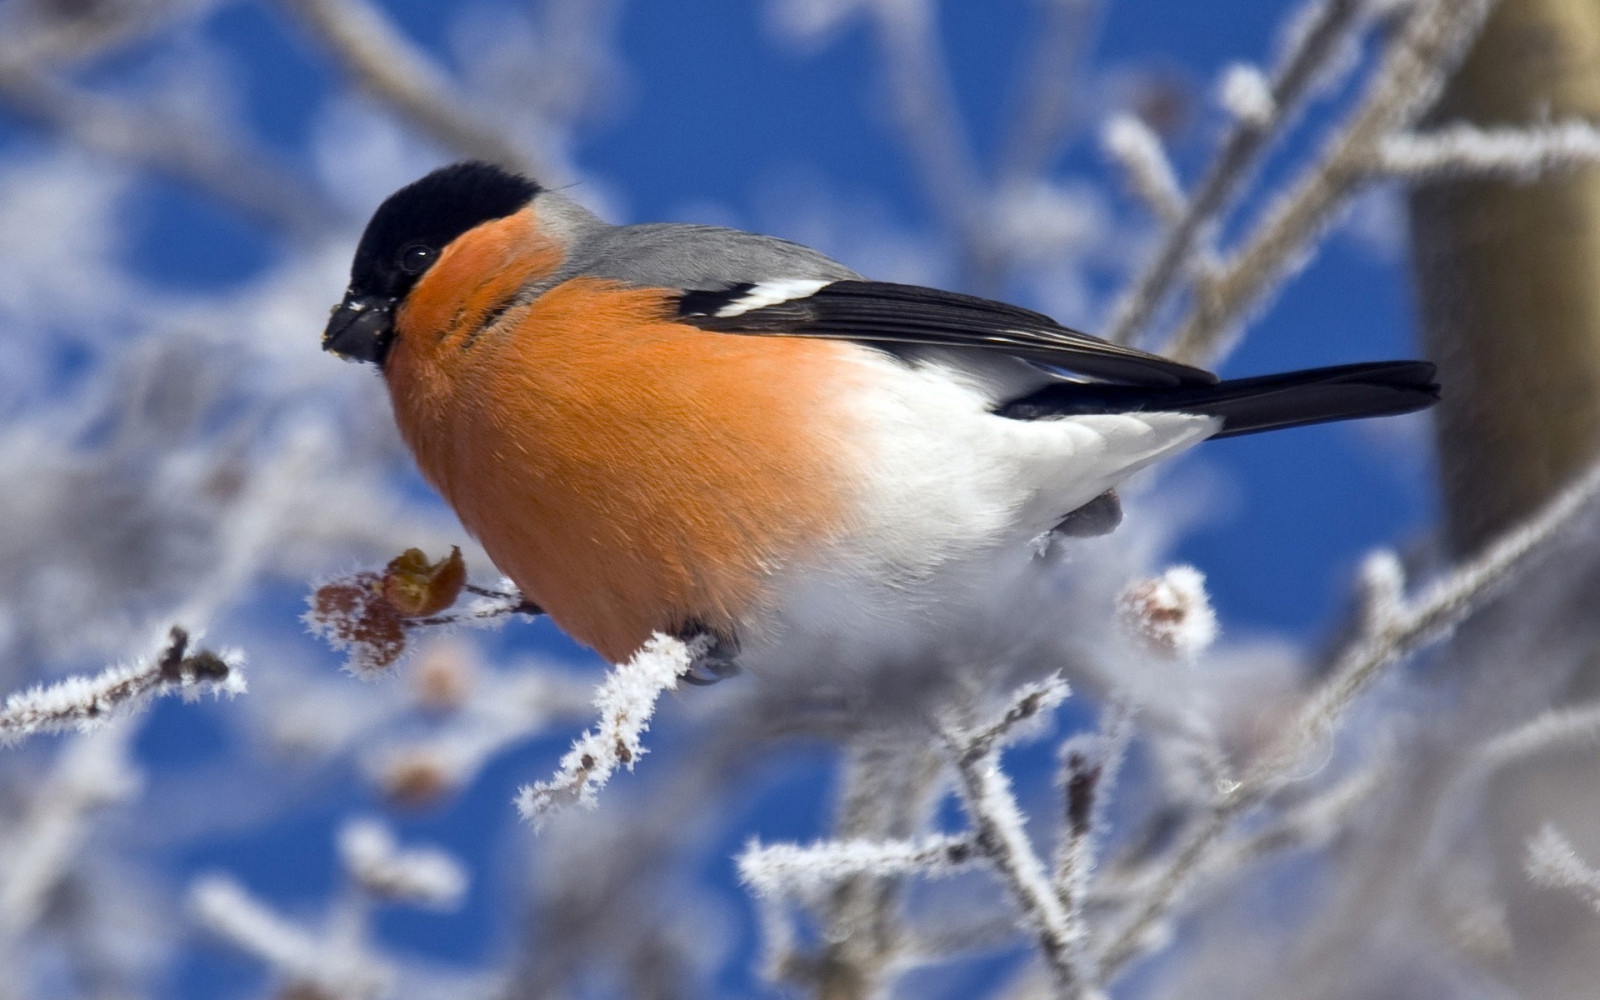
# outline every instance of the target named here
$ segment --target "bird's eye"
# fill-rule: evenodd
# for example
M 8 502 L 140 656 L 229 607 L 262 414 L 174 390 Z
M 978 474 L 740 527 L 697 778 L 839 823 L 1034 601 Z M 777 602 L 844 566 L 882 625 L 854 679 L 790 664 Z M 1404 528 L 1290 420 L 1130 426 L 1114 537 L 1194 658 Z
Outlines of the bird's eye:
M 427 245 L 413 244 L 402 249 L 399 255 L 399 267 L 408 274 L 416 275 L 427 269 L 433 261 L 437 252 Z

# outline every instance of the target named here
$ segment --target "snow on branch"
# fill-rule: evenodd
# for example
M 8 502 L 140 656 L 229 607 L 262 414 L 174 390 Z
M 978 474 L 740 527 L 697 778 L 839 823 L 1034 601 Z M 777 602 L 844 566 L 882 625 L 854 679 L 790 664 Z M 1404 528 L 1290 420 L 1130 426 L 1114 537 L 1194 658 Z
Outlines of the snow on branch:
M 191 650 L 189 633 L 180 626 L 171 627 L 166 645 L 158 654 L 130 666 L 113 666 L 92 677 L 77 676 L 9 695 L 0 711 L 0 745 L 15 743 L 35 733 L 58 733 L 70 730 L 82 732 L 95 728 L 118 712 L 131 710 L 157 695 L 177 694 L 190 701 L 204 692 L 232 696 L 245 692 L 242 652 L 226 650 L 220 653 L 205 649 Z
M 931 208 L 960 240 L 969 255 L 986 253 L 984 217 L 980 209 L 984 198 L 984 183 L 973 159 L 969 139 L 955 110 L 959 105 L 938 41 L 937 6 L 925 0 L 869 0 L 866 6 L 875 24 L 894 122 L 909 152 Z
M 1114 702 L 1107 707 L 1099 733 L 1074 736 L 1059 747 L 1057 784 L 1062 796 L 1062 822 L 1054 855 L 1053 887 L 1062 906 L 1072 921 L 1084 921 L 1083 910 L 1088 900 L 1091 878 L 1096 868 L 1097 838 L 1105 828 L 1105 802 L 1110 789 L 1115 785 L 1132 733 L 1132 713 L 1124 704 Z M 1082 965 L 1086 960 L 1080 955 L 1077 960 Z
M 270 909 L 234 880 L 224 875 L 210 875 L 197 880 L 190 889 L 189 906 L 194 915 L 208 930 L 266 963 L 286 979 L 291 987 L 285 994 L 324 997 L 333 1000 L 374 1000 L 389 993 L 394 972 L 372 957 L 357 943 L 299 926 Z M 292 988 L 303 987 L 298 994 Z
M 1375 168 L 1385 173 L 1410 179 L 1455 176 L 1502 178 L 1526 182 L 1552 172 L 1600 164 L 1600 127 L 1588 121 L 1570 121 L 1530 126 L 1486 128 L 1461 123 L 1424 132 L 1406 132 L 1390 136 L 1380 144 L 1375 159 Z
M 1184 213 L 1165 235 L 1148 264 L 1113 307 L 1107 338 L 1123 344 L 1139 338 L 1156 312 L 1183 279 L 1205 233 L 1228 206 L 1274 138 L 1284 130 L 1359 23 L 1364 4 L 1361 0 L 1312 0 L 1299 19 L 1304 26 L 1270 78 L 1269 92 L 1271 115 L 1238 115 L 1206 172 L 1189 199 Z
M 995 722 L 971 730 L 946 721 L 940 726 L 940 734 L 957 771 L 957 789 L 972 824 L 977 846 L 992 862 L 1036 938 L 1061 996 L 1075 998 L 1094 995 L 1094 976 L 1081 957 L 1087 933 L 1079 913 L 1063 904 L 1046 866 L 1027 836 L 1024 816 L 997 758 L 1001 747 L 1014 735 L 1019 725 L 1035 719 L 1064 701 L 1069 692 L 1066 683 L 1058 676 L 1036 684 L 1025 685 L 1015 693 L 1007 709 Z
M 1234 818 L 1285 786 L 1311 752 L 1325 744 L 1355 700 L 1386 672 L 1425 645 L 1442 637 L 1531 567 L 1546 545 L 1592 506 L 1600 490 L 1600 465 L 1595 465 L 1520 526 L 1508 531 L 1474 558 L 1407 600 L 1398 559 L 1383 553 L 1369 559 L 1362 572 L 1362 616 L 1358 632 L 1334 658 L 1326 680 L 1307 699 L 1241 779 L 1222 787 L 1210 813 L 1193 829 L 1135 913 L 1105 949 L 1100 960 L 1101 974 L 1108 979 L 1145 948 L 1146 941 L 1179 901 L 1192 876 L 1210 865 Z
M 1476 752 L 1473 771 L 1486 775 L 1520 760 L 1563 747 L 1582 746 L 1593 747 L 1600 746 L 1600 703 L 1548 711 L 1488 741 Z
M 1278 111 L 1271 83 L 1258 67 L 1237 62 L 1225 69 L 1218 86 L 1218 100 L 1229 113 L 1243 124 L 1259 129 L 1269 128 Z
M 1531 880 L 1540 885 L 1572 891 L 1591 907 L 1600 912 L 1600 871 L 1580 858 L 1572 844 L 1552 825 L 1547 824 L 1526 843 L 1525 869 Z
M 489 161 L 550 183 L 557 177 L 551 166 L 504 138 L 504 130 L 482 119 L 441 68 L 397 29 L 378 7 L 363 0 L 284 0 L 284 5 L 300 18 L 323 45 L 327 46 L 360 87 L 385 102 L 443 146 L 465 156 Z
M 356 883 L 373 898 L 447 911 L 459 906 L 467 890 L 467 873 L 455 858 L 442 850 L 425 848 L 401 849 L 388 828 L 378 821 L 369 819 L 349 822 L 339 832 L 338 846 L 345 869 Z
M 575 741 L 571 750 L 562 758 L 559 770 L 550 780 L 522 787 L 516 801 L 521 817 L 539 827 L 558 809 L 573 802 L 593 808 L 599 792 L 619 767 L 631 770 L 638 758 L 646 752 L 641 742 L 661 693 L 676 689 L 679 679 L 689 672 L 713 642 L 708 636 L 684 641 L 657 633 L 629 661 L 615 666 L 596 691 L 593 703 L 600 716 L 598 723 Z
M 1205 588 L 1205 578 L 1199 570 L 1188 564 L 1169 567 L 1160 576 L 1135 581 L 1127 586 L 1117 599 L 1116 608 L 1120 624 L 1149 650 L 1170 659 L 1195 660 L 1214 642 L 1219 630 L 1218 622 Z
M 270 226 L 298 234 L 325 232 L 330 214 L 320 193 L 274 165 L 271 158 L 210 123 L 66 83 L 47 67 L 18 58 L 11 51 L 0 52 L 0 103 L 88 150 L 134 166 L 146 168 L 196 188 Z
M 1112 117 L 1105 127 L 1102 138 L 1103 147 L 1120 165 L 1128 178 L 1129 187 L 1137 194 L 1156 218 L 1168 225 L 1177 225 L 1185 211 L 1184 198 L 1171 163 L 1159 138 L 1144 122 L 1132 115 L 1120 114 Z
M 986 725 L 960 733 L 958 742 L 962 753 L 978 758 L 993 755 L 1011 743 L 1028 735 L 1033 728 L 1070 697 L 1070 687 L 1058 673 L 1043 680 L 1022 685 L 1013 692 L 1006 710 Z M 950 731 L 946 735 L 947 746 L 956 746 L 950 742 Z
M 937 835 L 914 841 L 887 841 L 853 840 L 824 842 L 808 846 L 789 844 L 762 845 L 752 840 L 737 860 L 741 880 L 759 896 L 813 898 L 854 877 L 888 878 L 910 874 L 940 877 L 963 869 L 980 854 L 971 836 Z
M 92 815 L 101 808 L 136 797 L 142 786 L 142 775 L 130 759 L 129 745 L 134 731 L 127 724 L 113 724 L 65 742 L 49 775 L 36 783 L 24 808 L 0 816 L 0 889 L 0 969 L 13 959 L 26 932 L 44 917 L 59 887 L 73 872 L 90 833 Z
M 339 835 L 339 852 L 349 881 L 318 927 L 308 927 L 280 915 L 227 875 L 212 874 L 193 881 L 188 902 L 197 920 L 213 933 L 264 962 L 287 981 L 283 994 L 343 1000 L 371 1000 L 392 994 L 398 973 L 371 943 L 371 903 L 407 903 L 441 910 L 458 906 L 466 890 L 466 874 L 457 860 L 439 849 L 400 849 L 387 827 L 373 820 L 356 820 L 345 825 Z
M 1495 0 L 1417 0 L 1387 46 L 1359 102 L 1308 167 L 1273 202 L 1239 248 L 1202 277 L 1186 317 L 1162 352 L 1186 363 L 1207 363 L 1223 346 L 1235 321 L 1302 260 L 1306 249 L 1328 226 L 1355 187 L 1373 178 L 1372 166 L 1385 139 L 1408 127 L 1432 106 L 1450 74 L 1480 29 Z

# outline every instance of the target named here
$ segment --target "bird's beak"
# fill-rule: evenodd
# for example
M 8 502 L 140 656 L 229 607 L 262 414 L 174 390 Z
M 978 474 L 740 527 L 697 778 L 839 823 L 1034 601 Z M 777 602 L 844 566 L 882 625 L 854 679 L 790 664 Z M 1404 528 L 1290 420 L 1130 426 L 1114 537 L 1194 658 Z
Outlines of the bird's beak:
M 323 349 L 347 359 L 382 364 L 394 336 L 394 321 L 396 299 L 378 296 L 358 296 L 351 292 L 333 311 L 322 339 Z

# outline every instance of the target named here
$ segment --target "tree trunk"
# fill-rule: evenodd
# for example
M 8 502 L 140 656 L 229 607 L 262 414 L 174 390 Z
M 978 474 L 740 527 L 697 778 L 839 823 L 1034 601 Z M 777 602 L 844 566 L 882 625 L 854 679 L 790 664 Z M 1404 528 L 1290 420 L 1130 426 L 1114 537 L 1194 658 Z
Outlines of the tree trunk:
M 1439 364 L 1444 399 L 1437 409 L 1437 444 L 1448 548 L 1458 557 L 1468 555 L 1528 515 L 1600 454 L 1600 169 L 1552 174 L 1535 182 L 1440 180 L 1418 186 L 1411 195 L 1412 244 L 1427 351 Z M 1491 787 L 1479 828 L 1495 860 L 1487 895 L 1504 903 L 1503 926 L 1509 949 L 1484 961 L 1522 997 L 1553 998 L 1585 994 L 1600 973 L 1594 918 L 1567 893 L 1531 885 L 1522 868 L 1526 839 L 1548 821 L 1569 835 L 1584 857 L 1600 858 L 1600 820 L 1593 755 L 1554 755 L 1505 776 Z M 1568 119 L 1600 120 L 1600 0 L 1502 0 L 1430 118 L 1430 125 L 1527 126 Z M 1575 573 L 1560 584 L 1527 582 L 1468 627 L 1453 646 L 1459 659 L 1441 672 L 1473 691 L 1489 736 L 1515 714 L 1524 718 L 1554 702 L 1590 699 L 1600 687 L 1595 573 Z
M 1411 198 L 1413 242 L 1427 349 L 1440 364 L 1444 398 L 1437 411 L 1438 445 L 1449 545 L 1462 556 L 1522 518 L 1595 457 L 1600 441 L 1600 171 L 1587 169 L 1527 183 L 1454 179 L 1420 185 Z M 1600 0 L 1502 0 L 1432 116 L 1435 125 L 1463 119 L 1481 126 L 1522 125 L 1568 118 L 1600 120 Z

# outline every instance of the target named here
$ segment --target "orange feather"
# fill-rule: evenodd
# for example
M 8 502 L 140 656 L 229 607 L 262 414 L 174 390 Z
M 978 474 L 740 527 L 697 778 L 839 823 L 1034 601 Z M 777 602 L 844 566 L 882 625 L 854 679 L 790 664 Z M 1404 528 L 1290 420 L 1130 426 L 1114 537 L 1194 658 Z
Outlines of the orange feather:
M 851 345 L 812 339 L 774 339 L 710 333 L 669 321 L 668 293 L 589 278 L 570 279 L 527 304 L 511 305 L 520 289 L 560 266 L 561 249 L 538 233 L 531 209 L 481 226 L 454 241 L 412 291 L 397 319 L 398 337 L 384 368 L 399 427 L 426 477 L 442 492 L 499 566 L 568 633 L 617 662 L 631 654 L 653 632 L 693 624 L 727 635 L 771 609 L 768 583 L 775 570 L 848 528 L 853 476 L 862 458 L 849 452 L 850 435 L 838 390 L 863 370 L 847 361 Z

